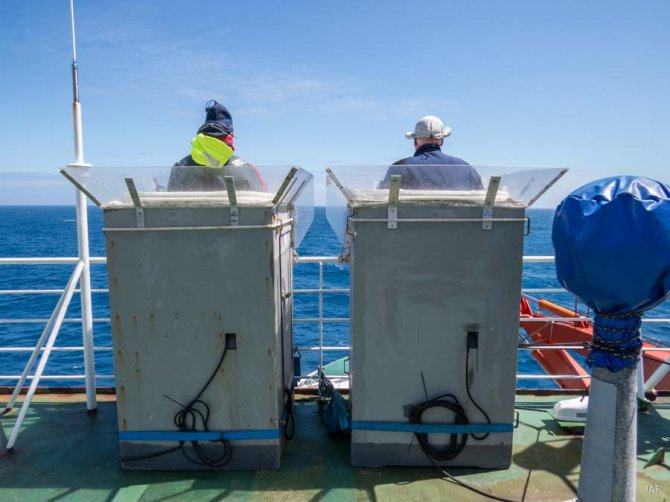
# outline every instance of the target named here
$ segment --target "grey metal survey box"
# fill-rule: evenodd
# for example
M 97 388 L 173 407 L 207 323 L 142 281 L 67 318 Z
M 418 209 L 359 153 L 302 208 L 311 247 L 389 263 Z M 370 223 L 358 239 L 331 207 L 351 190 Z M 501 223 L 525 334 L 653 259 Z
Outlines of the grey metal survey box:
M 139 190 L 131 179 L 123 197 L 103 203 L 115 372 L 121 464 L 128 469 L 276 469 L 282 463 L 293 373 L 292 356 L 292 266 L 296 237 L 297 199 L 311 182 L 311 174 L 294 169 L 277 193 L 237 192 L 189 193 Z
M 512 181 L 496 176 L 484 177 L 486 191 L 458 192 L 442 190 L 399 190 L 399 179 L 392 180 L 390 189 L 369 188 L 370 182 L 329 169 L 329 219 L 342 236 L 343 255 L 351 264 L 351 328 L 350 395 L 352 414 L 351 459 L 353 466 L 368 467 L 391 465 L 439 465 L 505 468 L 511 463 L 522 261 L 525 209 L 530 200 L 519 196 Z M 559 170 L 541 184 L 531 190 L 535 199 L 563 173 Z M 424 440 L 439 453 L 429 459 L 414 432 L 425 433 Z M 457 408 L 429 404 L 435 399 L 458 405 L 468 421 L 456 420 Z M 449 440 L 456 442 L 449 454 L 438 455 L 449 449 Z M 428 406 L 417 421 L 422 406 Z

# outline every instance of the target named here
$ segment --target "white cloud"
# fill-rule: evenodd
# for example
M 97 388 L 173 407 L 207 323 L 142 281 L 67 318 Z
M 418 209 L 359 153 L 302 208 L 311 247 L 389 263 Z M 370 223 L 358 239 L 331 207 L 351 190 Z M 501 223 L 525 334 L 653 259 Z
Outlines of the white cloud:
M 154 96 L 158 89 L 162 96 L 183 96 L 194 102 L 205 102 L 214 97 L 223 102 L 234 102 L 238 113 L 259 116 L 275 113 L 297 112 L 334 114 L 347 112 L 374 113 L 382 117 L 404 115 L 413 117 L 424 114 L 425 110 L 440 110 L 451 103 L 447 98 L 408 96 L 409 90 L 395 90 L 385 81 L 364 80 L 344 73 L 336 74 L 315 65 L 311 67 L 279 61 L 268 56 L 266 60 L 260 60 L 258 53 L 252 62 L 241 53 L 235 53 L 220 47 L 209 47 L 202 35 L 176 35 L 174 39 L 155 41 L 142 28 L 131 25 L 106 27 L 95 34 L 96 39 L 105 43 L 109 60 L 106 64 L 113 68 L 114 75 L 125 87 L 138 95 Z M 106 87 L 109 82 L 99 82 L 99 92 L 115 92 Z

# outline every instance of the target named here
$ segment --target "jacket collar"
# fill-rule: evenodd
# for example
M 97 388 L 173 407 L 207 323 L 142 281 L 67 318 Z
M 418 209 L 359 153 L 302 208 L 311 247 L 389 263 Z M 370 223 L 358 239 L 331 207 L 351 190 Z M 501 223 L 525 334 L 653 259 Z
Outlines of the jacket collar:
M 425 144 L 417 149 L 415 152 L 414 156 L 417 156 L 422 154 L 431 152 L 436 151 L 441 151 L 441 147 L 439 145 L 435 144 Z
M 227 164 L 233 155 L 233 150 L 228 144 L 214 137 L 200 133 L 191 141 L 191 156 L 198 164 L 210 167 L 221 167 Z

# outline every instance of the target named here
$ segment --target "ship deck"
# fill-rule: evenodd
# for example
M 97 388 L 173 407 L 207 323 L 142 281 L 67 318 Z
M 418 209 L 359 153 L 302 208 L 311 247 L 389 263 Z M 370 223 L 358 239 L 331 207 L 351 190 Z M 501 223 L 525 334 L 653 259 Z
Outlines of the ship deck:
M 31 407 L 15 449 L 10 452 L 0 449 L 0 501 L 141 501 L 184 500 L 213 501 L 228 499 L 236 500 L 303 501 L 328 500 L 381 500 L 385 501 L 438 500 L 474 501 L 487 499 L 446 480 L 433 468 L 401 468 L 355 469 L 350 466 L 348 440 L 329 438 L 321 422 L 314 402 L 298 401 L 296 405 L 297 430 L 294 439 L 289 442 L 281 470 L 253 472 L 213 471 L 164 472 L 124 471 L 119 467 L 115 401 L 112 394 L 100 394 L 97 414 L 86 414 L 83 394 L 38 394 Z M 515 429 L 513 461 L 510 470 L 486 471 L 471 469 L 449 469 L 452 474 L 488 493 L 515 500 L 534 501 L 559 501 L 574 498 L 578 481 L 582 437 L 562 429 L 548 414 L 554 402 L 566 396 L 517 395 L 519 426 Z M 648 411 L 639 415 L 637 500 L 663 500 L 670 498 L 670 466 L 662 464 L 643 468 L 655 451 L 670 444 L 670 399 L 660 397 Z M 1 418 L 0 444 L 4 445 L 17 415 L 17 410 Z

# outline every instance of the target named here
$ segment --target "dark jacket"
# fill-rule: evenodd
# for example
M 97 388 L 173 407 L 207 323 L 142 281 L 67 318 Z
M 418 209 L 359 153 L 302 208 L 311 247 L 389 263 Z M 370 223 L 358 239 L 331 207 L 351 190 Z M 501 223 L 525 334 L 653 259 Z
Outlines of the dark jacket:
M 235 183 L 236 190 L 265 191 L 265 185 L 254 165 L 236 156 L 232 156 L 226 165 L 221 168 L 215 168 L 201 165 L 195 162 L 190 154 L 175 164 L 171 171 L 168 186 L 168 191 L 219 191 L 226 190 L 223 176 L 233 176 Z
M 433 189 L 456 190 L 482 190 L 483 186 L 479 175 L 475 169 L 463 160 L 443 153 L 438 145 L 431 144 L 420 147 L 413 156 L 397 161 L 389 168 L 384 179 L 380 184 L 380 188 L 389 188 L 390 178 L 393 175 L 401 175 L 401 189 Z

